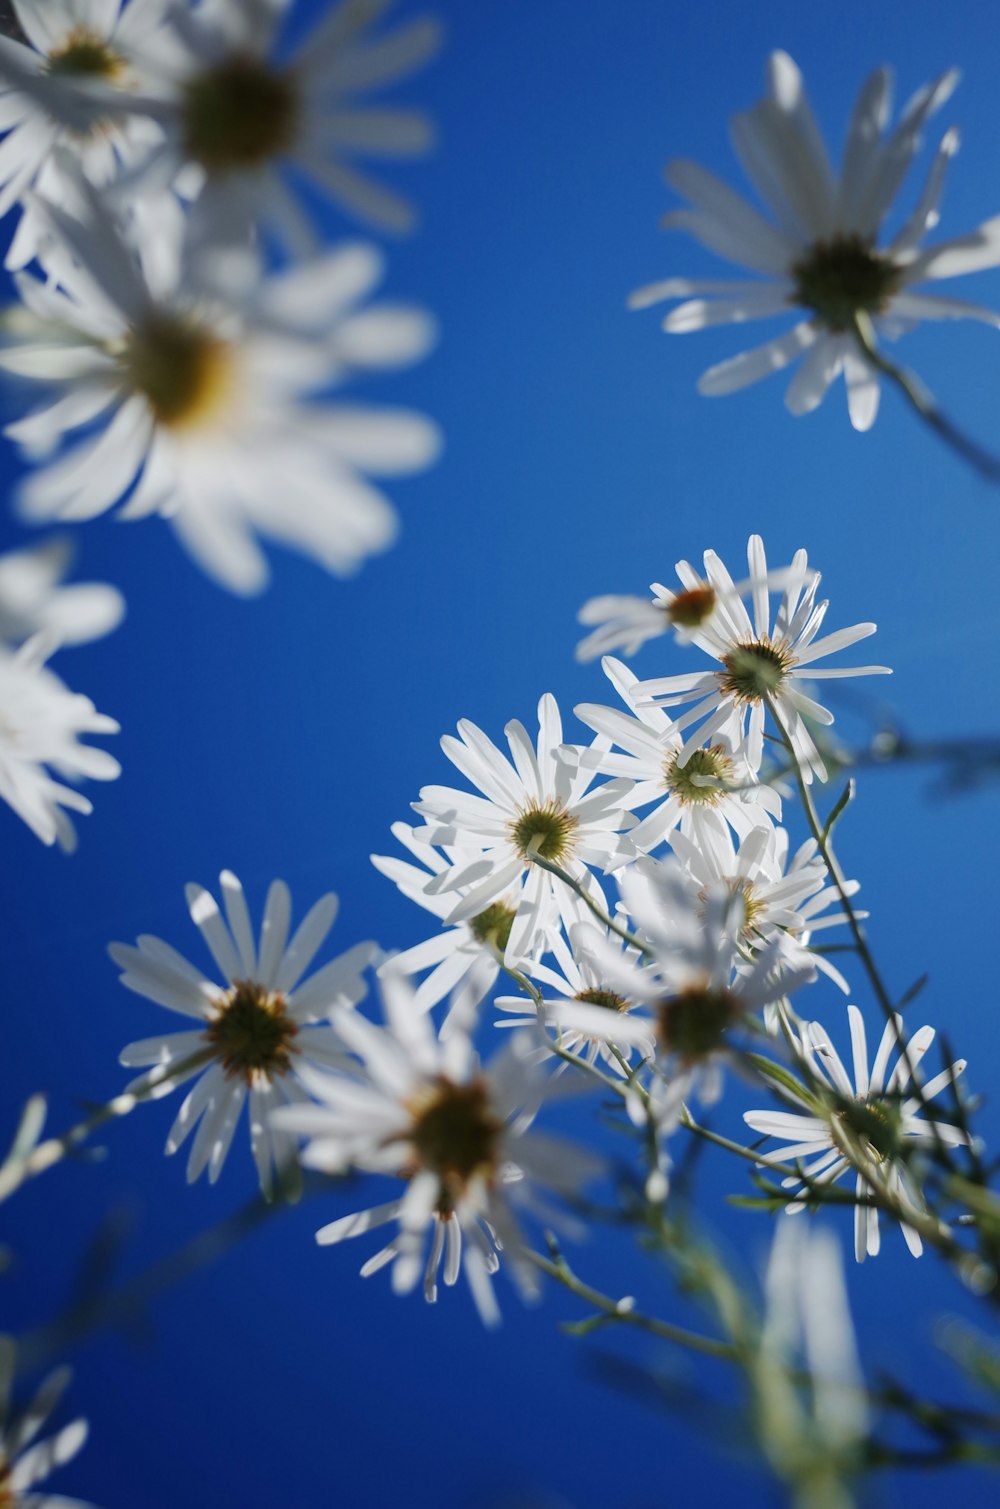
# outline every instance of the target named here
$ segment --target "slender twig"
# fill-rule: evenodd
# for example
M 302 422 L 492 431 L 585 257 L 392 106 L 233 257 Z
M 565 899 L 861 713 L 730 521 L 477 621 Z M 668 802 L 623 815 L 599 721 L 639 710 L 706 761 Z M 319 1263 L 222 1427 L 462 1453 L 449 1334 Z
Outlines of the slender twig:
M 919 418 L 931 428 L 943 442 L 988 481 L 1000 484 L 1000 459 L 961 430 L 944 414 L 930 394 L 913 374 L 890 360 L 878 346 L 871 318 L 866 311 L 857 310 L 854 317 L 853 333 L 866 360 L 892 382 Z
M 646 943 L 605 912 L 592 897 L 584 885 L 558 865 L 540 855 L 536 850 L 532 850 L 530 860 L 558 878 L 579 896 L 598 920 L 626 942 L 648 957 L 649 949 Z
M 144 1080 L 132 1090 L 118 1095 L 61 1135 L 38 1143 L 28 1151 L 9 1157 L 0 1168 L 0 1201 L 6 1199 L 26 1182 L 53 1167 L 86 1141 L 94 1131 L 111 1121 L 125 1117 L 139 1104 L 167 1093 L 176 1082 L 215 1056 L 215 1048 L 208 1047 L 170 1066 L 159 1066 L 146 1075 Z

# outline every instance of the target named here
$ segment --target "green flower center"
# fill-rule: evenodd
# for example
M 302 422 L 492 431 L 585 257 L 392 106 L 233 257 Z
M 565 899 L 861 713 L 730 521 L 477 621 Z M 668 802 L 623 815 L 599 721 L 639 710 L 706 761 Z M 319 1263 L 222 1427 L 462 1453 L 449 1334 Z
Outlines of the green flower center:
M 748 704 L 758 703 L 780 689 L 795 661 L 785 645 L 773 642 L 767 636 L 735 646 L 721 658 L 725 670 L 717 673 L 721 690 L 736 702 Z
M 255 167 L 285 152 L 296 140 L 299 118 L 299 100 L 296 86 L 290 74 L 273 70 L 256 57 L 248 54 L 233 56 L 195 76 L 186 86 L 183 123 L 184 144 L 187 155 L 202 164 L 210 172 L 224 172 Z
M 900 1119 L 898 1109 L 894 1103 L 881 1099 L 856 1099 L 843 1103 L 835 1113 L 836 1117 L 849 1131 L 852 1140 L 860 1142 L 873 1161 L 879 1164 L 891 1161 L 898 1156 L 901 1146 Z
M 513 909 L 501 902 L 495 902 L 469 920 L 469 926 L 474 936 L 480 943 L 489 945 L 501 954 L 505 951 L 516 914 Z
M 628 1012 L 631 1008 L 631 1002 L 615 992 L 605 989 L 595 988 L 581 991 L 576 994 L 575 999 L 581 1002 L 592 1004 L 621 1013 Z
M 868 242 L 856 234 L 834 236 L 830 241 L 816 243 L 802 260 L 792 266 L 795 283 L 795 301 L 813 310 L 826 327 L 835 332 L 850 329 L 859 310 L 874 314 L 882 311 L 898 285 L 899 270 L 892 261 L 876 252 Z
M 666 608 L 667 616 L 673 625 L 688 628 L 696 628 L 706 621 L 715 609 L 717 598 L 715 591 L 710 585 L 704 584 L 699 587 L 688 589 L 676 595 Z
M 232 988 L 214 1002 L 219 1014 L 209 1024 L 204 1035 L 214 1049 L 228 1076 L 242 1075 L 250 1084 L 260 1077 L 287 1073 L 291 1065 L 291 1054 L 296 1051 L 292 1041 L 298 1031 L 297 1024 L 288 1013 L 284 995 L 267 991 L 262 985 L 250 980 L 234 982 Z
M 99 36 L 83 27 L 76 27 L 71 31 L 62 45 L 49 54 L 44 70 L 52 76 L 113 79 L 124 70 L 124 60 L 107 45 Z
M 416 1167 L 436 1174 L 443 1188 L 438 1214 L 447 1215 L 475 1175 L 490 1176 L 495 1169 L 502 1123 L 491 1108 L 486 1080 L 479 1078 L 466 1085 L 458 1085 L 440 1075 L 411 1107 L 415 1119 L 407 1138 L 414 1148 Z
M 679 755 L 675 754 L 665 762 L 664 773 L 667 789 L 673 792 L 681 803 L 716 807 L 726 795 L 726 787 L 732 781 L 734 773 L 732 763 L 722 745 L 713 745 L 693 751 L 684 766 L 679 765 Z
M 180 317 L 157 312 L 131 332 L 125 348 L 119 359 L 128 385 L 145 396 L 157 421 L 167 426 L 180 427 L 203 421 L 231 392 L 233 374 L 230 348 L 211 333 Z
M 525 810 L 510 826 L 512 840 L 522 857 L 529 863 L 535 854 L 552 862 L 557 862 L 571 852 L 574 833 L 578 825 L 578 819 L 567 811 L 560 803 L 553 801 L 543 806 L 532 806 Z
M 694 1062 L 707 1057 L 723 1045 L 726 1032 L 742 1014 L 738 1002 L 728 990 L 695 986 L 663 1000 L 658 1005 L 658 1025 L 660 1040 L 666 1051 L 678 1054 L 685 1062 Z

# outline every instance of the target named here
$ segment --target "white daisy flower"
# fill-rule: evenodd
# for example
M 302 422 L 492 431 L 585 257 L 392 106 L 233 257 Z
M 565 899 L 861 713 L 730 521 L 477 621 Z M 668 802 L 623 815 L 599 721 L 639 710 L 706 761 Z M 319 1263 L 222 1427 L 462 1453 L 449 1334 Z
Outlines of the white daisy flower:
M 740 712 L 734 707 L 712 734 L 712 742 L 700 746 L 686 739 L 680 727 L 661 709 L 651 705 L 633 706 L 633 691 L 641 683 L 623 663 L 606 656 L 601 666 L 630 712 L 595 704 L 580 704 L 573 709 L 579 720 L 623 752 L 609 751 L 597 745 L 572 751 L 582 767 L 612 776 L 631 779 L 635 784 L 628 797 L 630 809 L 657 804 L 628 835 L 637 851 L 647 853 L 664 840 L 678 825 L 696 841 L 706 819 L 718 814 L 742 837 L 750 833 L 767 815 L 781 819 L 781 800 L 776 789 L 760 784 L 744 753 Z
M 878 374 L 864 355 L 854 329 L 858 315 L 868 316 L 883 335 L 897 334 L 921 320 L 969 317 L 1000 327 L 999 313 L 955 298 L 921 290 L 915 286 L 1000 264 L 1000 217 L 991 218 L 970 234 L 921 249 L 922 236 L 937 225 L 945 171 L 960 142 L 954 128 L 944 135 L 915 207 L 896 234 L 879 244 L 883 225 L 919 145 L 924 124 L 949 98 L 959 74 L 952 69 L 922 88 L 908 101 L 896 126 L 886 133 L 891 104 L 891 72 L 881 67 L 862 84 L 851 120 L 839 179 L 833 170 L 807 98 L 801 74 L 789 55 L 778 51 L 768 59 L 766 98 L 732 120 L 732 141 L 743 168 L 770 215 L 768 219 L 704 168 L 686 159 L 667 164 L 666 181 L 692 204 L 663 217 L 664 226 L 686 230 L 712 251 L 763 276 L 745 282 L 673 278 L 636 290 L 629 303 L 637 309 L 665 300 L 684 299 L 663 321 L 666 331 L 681 332 L 782 314 L 792 305 L 807 312 L 788 332 L 705 371 L 697 386 L 711 397 L 738 390 L 803 358 L 786 393 L 786 406 L 796 415 L 815 409 L 832 381 L 843 372 L 851 422 L 860 431 L 874 423 L 879 399 Z
M 858 1263 L 880 1252 L 879 1210 L 867 1201 L 870 1187 L 884 1188 L 904 1207 L 921 1214 L 926 1207 L 907 1162 L 910 1151 L 940 1141 L 949 1146 L 965 1145 L 966 1135 L 954 1125 L 921 1117 L 920 1110 L 965 1070 L 966 1060 L 958 1060 L 921 1086 L 920 1095 L 908 1093 L 915 1071 L 935 1038 L 935 1029 L 926 1025 L 912 1035 L 890 1072 L 890 1060 L 902 1037 L 902 1018 L 896 1015 L 886 1024 L 869 1074 L 864 1018 L 856 1006 L 848 1006 L 854 1074 L 854 1083 L 820 1023 L 804 1023 L 799 1050 L 813 1086 L 803 1083 L 800 1095 L 782 1084 L 780 1093 L 801 1109 L 794 1112 L 752 1111 L 744 1114 L 745 1123 L 759 1134 L 778 1138 L 784 1145 L 774 1151 L 780 1161 L 802 1160 L 803 1181 L 791 1175 L 782 1180 L 783 1187 L 805 1194 L 808 1188 L 833 1182 L 852 1169 L 856 1172 L 855 1253 Z M 920 1235 L 900 1217 L 900 1225 L 909 1250 L 916 1257 L 923 1251 Z M 805 1200 L 795 1199 L 786 1208 L 793 1213 L 804 1208 Z
M 282 1175 L 294 1162 L 294 1140 L 272 1126 L 268 1114 L 276 1106 L 308 1100 L 301 1078 L 306 1065 L 336 1066 L 345 1063 L 344 1047 L 325 1019 L 334 1007 L 352 1007 L 368 993 L 363 971 L 381 955 L 373 941 L 358 943 L 303 980 L 304 975 L 334 922 L 340 903 L 331 892 L 315 903 L 289 941 L 291 898 L 285 882 L 276 879 L 269 888 L 259 942 L 256 946 L 242 885 L 229 870 L 220 875 L 225 917 L 210 892 L 193 883 L 185 889 L 188 908 L 211 953 L 224 983 L 209 977 L 156 936 L 140 935 L 135 946 L 113 943 L 108 952 L 122 971 L 122 985 L 197 1022 L 199 1026 L 129 1044 L 119 1058 L 127 1067 L 154 1066 L 157 1081 L 169 1075 L 169 1089 L 198 1074 L 200 1078 L 184 1099 L 167 1139 L 166 1153 L 174 1154 L 197 1125 L 187 1165 L 188 1183 L 207 1169 L 210 1183 L 218 1179 L 245 1103 L 249 1102 L 250 1138 L 262 1193 L 269 1197 L 273 1187 L 272 1170 Z M 146 1085 L 148 1072 L 129 1084 L 128 1092 Z
M 406 1192 L 389 1202 L 339 1218 L 316 1232 L 319 1244 L 333 1244 L 394 1222 L 398 1233 L 361 1268 L 364 1277 L 391 1263 L 394 1292 L 409 1293 L 422 1280 L 425 1300 L 435 1302 L 442 1263 L 444 1284 L 452 1286 L 463 1268 L 483 1323 L 495 1324 L 500 1316 L 490 1280 L 502 1261 L 526 1298 L 537 1293 L 536 1272 L 526 1257 L 516 1209 L 535 1210 L 551 1225 L 552 1215 L 530 1188 L 533 1180 L 568 1195 L 602 1167 L 592 1155 L 560 1138 L 528 1130 L 540 1104 L 542 1085 L 524 1034 L 514 1034 L 509 1048 L 482 1068 L 465 1031 L 454 1029 L 444 1042 L 435 1036 L 427 1015 L 417 1009 L 404 978 L 390 970 L 380 976 L 387 1024 L 380 1028 L 357 1013 L 334 1011 L 335 1029 L 357 1058 L 350 1075 L 308 1073 L 305 1081 L 318 1103 L 276 1113 L 282 1130 L 300 1132 L 311 1139 L 300 1155 L 304 1166 L 335 1174 L 351 1169 L 403 1178 Z
M 604 962 L 609 950 L 619 950 L 626 965 L 638 964 L 640 952 L 609 930 L 598 927 L 593 919 L 587 920 L 581 915 L 570 927 L 569 942 L 559 932 L 549 940 L 556 967 L 550 967 L 541 961 L 525 966 L 525 973 L 540 986 L 546 1018 L 560 1018 L 564 1006 L 581 1003 L 622 1015 L 630 1012 L 635 1003 L 607 985 L 608 975 Z M 635 1044 L 612 1042 L 609 1037 L 563 1027 L 559 1030 L 558 1045 L 594 1066 L 600 1061 L 620 1076 L 625 1072 L 618 1057 L 631 1058 Z M 539 1014 L 531 1001 L 522 996 L 500 996 L 493 1002 L 497 1009 L 513 1016 L 496 1024 L 500 1028 L 539 1027 Z M 640 1056 L 652 1058 L 655 1050 L 653 1029 L 639 1046 Z M 606 1019 L 613 1024 L 613 1014 Z
M 162 24 L 170 0 L 46 0 L 12 0 L 24 41 L 0 37 L 0 125 L 7 132 L 0 155 L 0 216 L 34 189 L 62 204 L 72 190 L 74 169 L 96 186 L 106 186 L 125 167 L 145 157 L 162 138 L 162 130 L 146 112 L 157 104 L 147 60 L 172 48 L 171 36 Z M 11 269 L 23 267 L 43 249 L 50 230 L 30 204 L 26 205 L 4 264 Z
M 0 354 L 0 367 L 49 384 L 55 399 L 6 430 L 32 457 L 44 457 L 77 428 L 97 422 L 97 430 L 24 479 L 20 507 L 29 520 L 91 518 L 125 498 L 123 518 L 163 513 L 202 568 L 235 593 L 256 593 L 267 583 L 267 564 L 255 538 L 259 532 L 310 555 L 337 575 L 354 571 L 366 556 L 391 544 L 397 519 L 389 502 L 362 474 L 400 475 L 430 464 L 440 445 L 436 426 L 417 414 L 312 398 L 360 371 L 406 364 L 425 353 L 433 338 L 432 321 L 420 311 L 404 306 L 357 307 L 381 275 L 382 258 L 373 246 L 349 245 L 287 271 L 263 276 L 252 254 L 204 260 L 184 268 L 182 258 L 163 259 L 161 287 L 126 249 L 94 202 L 87 223 L 47 210 L 79 261 L 62 269 L 60 289 L 21 274 L 17 283 L 28 308 L 15 318 Z
M 82 778 L 113 780 L 122 772 L 119 763 L 105 751 L 80 742 L 80 735 L 119 732 L 117 721 L 97 711 L 90 698 L 70 691 L 45 663 L 57 645 L 44 634 L 35 635 L 14 652 L 0 646 L 0 795 L 46 845 L 57 841 L 67 853 L 76 848 L 76 832 L 64 808 L 86 814 L 92 811 L 91 801 L 63 781 Z
M 747 542 L 753 617 L 752 621 L 725 567 L 713 550 L 704 552 L 705 575 L 718 594 L 713 614 L 691 636 L 692 642 L 722 664 L 719 671 L 695 672 L 637 682 L 631 694 L 637 706 L 695 704 L 675 723 L 678 730 L 700 725 L 684 746 L 689 750 L 729 726 L 735 713 L 741 730 L 748 725 L 744 750 L 754 772 L 762 762 L 765 700 L 770 698 L 784 723 L 805 778 L 811 781 L 813 771 L 825 780 L 825 766 L 807 727 L 807 720 L 826 726 L 833 723 L 833 714 L 802 691 L 804 681 L 892 673 L 884 666 L 814 668 L 817 661 L 875 633 L 875 623 L 861 623 L 816 639 L 829 603 L 815 601 L 820 575 L 808 568 L 806 552 L 800 549 L 793 558 L 772 628 L 767 564 L 762 539 L 755 533 Z
M 60 1368 L 48 1376 L 29 1405 L 18 1415 L 7 1409 L 14 1366 L 14 1345 L 7 1337 L 0 1338 L 0 1505 L 20 1505 L 24 1509 L 92 1509 L 82 1501 L 37 1489 L 52 1473 L 73 1459 L 85 1443 L 88 1433 L 87 1421 L 80 1417 L 41 1442 L 35 1439 L 55 1409 L 71 1378 L 69 1368 Z
M 107 634 L 119 624 L 125 612 L 124 599 L 114 586 L 88 582 L 65 587 L 62 582 L 74 556 L 74 544 L 68 536 L 55 536 L 38 545 L 9 551 L 0 557 L 0 640 L 12 645 L 20 644 L 37 632 L 44 632 L 63 646 L 87 642 Z
M 744 914 L 741 942 L 753 948 L 781 933 L 786 940 L 808 948 L 813 931 L 848 922 L 842 909 L 829 914 L 827 907 L 841 905 L 841 892 L 827 881 L 827 870 L 814 839 L 807 839 L 789 860 L 788 831 L 764 822 L 749 832 L 736 848 L 729 829 L 714 813 L 708 813 L 694 840 L 682 830 L 669 834 L 668 842 L 689 876 L 693 895 L 703 898 L 712 887 L 722 884 L 742 897 Z M 847 993 L 847 983 L 826 957 L 812 953 L 813 962 Z M 850 898 L 861 888 L 858 881 L 848 880 L 843 882 L 843 891 Z M 866 912 L 854 912 L 855 917 L 866 917 Z
M 715 1104 L 722 1092 L 722 1069 L 734 1058 L 732 1033 L 756 1013 L 815 977 L 813 961 L 789 957 L 780 936 L 765 944 L 749 962 L 740 955 L 739 943 L 745 920 L 743 898 L 723 883 L 710 887 L 703 899 L 694 897 L 677 861 L 643 861 L 623 874 L 621 885 L 625 906 L 647 951 L 642 961 L 631 959 L 596 937 L 591 947 L 606 984 L 636 1006 L 626 1014 L 610 1014 L 603 1006 L 577 1002 L 554 1008 L 551 1019 L 556 1026 L 643 1049 L 652 1036 L 656 1044 L 656 1073 L 651 1081 L 649 1111 L 661 1132 L 669 1133 L 677 1123 L 685 1100 L 696 1094 L 704 1104 Z M 641 1123 L 648 1113 L 634 1094 L 626 1101 L 633 1118 Z
M 414 1004 L 418 1011 L 427 1012 L 459 988 L 479 992 L 474 1005 L 480 1004 L 496 982 L 516 915 L 518 896 L 517 890 L 490 903 L 467 920 L 448 925 L 447 919 L 456 904 L 451 892 L 429 895 L 425 888 L 431 876 L 446 875 L 455 864 L 468 864 L 470 851 L 447 848 L 441 851 L 414 836 L 414 828 L 400 822 L 392 825 L 392 833 L 419 862 L 416 866 L 393 856 L 370 855 L 373 865 L 396 884 L 402 894 L 439 919 L 443 928 L 423 942 L 389 956 L 379 968 L 380 974 L 390 970 L 411 977 L 428 971 L 415 991 Z M 540 947 L 548 948 L 552 933 L 544 931 Z M 447 1035 L 449 1020 L 442 1025 L 442 1034 Z
M 195 216 L 211 235 L 238 238 L 260 222 L 300 249 L 314 240 L 309 221 L 283 176 L 289 167 L 311 181 L 349 213 L 388 231 L 407 231 L 415 218 L 408 203 L 358 169 L 358 158 L 397 159 L 427 152 L 433 139 L 430 124 L 421 113 L 368 102 L 364 97 L 419 68 L 439 47 L 440 27 L 433 19 L 418 19 L 389 32 L 372 32 L 390 0 L 343 0 L 310 32 L 291 57 L 279 62 L 275 55 L 274 37 L 287 9 L 287 0 L 214 0 L 195 9 L 176 7 L 171 16 L 183 53 L 180 63 L 167 59 L 162 81 L 174 91 L 171 106 L 162 116 L 167 140 L 126 183 L 130 191 L 177 181 L 196 195 Z
M 636 819 L 624 808 L 632 783 L 616 779 L 590 792 L 593 772 L 581 767 L 572 770 L 557 754 L 563 740 L 561 719 L 555 697 L 545 693 L 538 705 L 539 731 L 536 749 L 523 725 L 515 719 L 504 728 L 512 758 L 507 759 L 476 725 L 464 720 L 458 724 L 459 740 L 446 736 L 440 741 L 447 758 L 483 793 L 479 797 L 451 787 L 429 786 L 422 789 L 415 810 L 429 819 L 428 826 L 414 830 L 416 838 L 472 851 L 426 883 L 428 896 L 464 892 L 445 918 L 450 923 L 469 920 L 517 886 L 520 894 L 505 953 L 507 960 L 520 961 L 537 953 L 542 936 L 558 915 L 560 881 L 532 860 L 536 853 L 590 888 L 600 905 L 604 896 L 587 866 L 592 864 L 606 871 L 624 865 L 636 853 L 623 830 L 633 826 Z

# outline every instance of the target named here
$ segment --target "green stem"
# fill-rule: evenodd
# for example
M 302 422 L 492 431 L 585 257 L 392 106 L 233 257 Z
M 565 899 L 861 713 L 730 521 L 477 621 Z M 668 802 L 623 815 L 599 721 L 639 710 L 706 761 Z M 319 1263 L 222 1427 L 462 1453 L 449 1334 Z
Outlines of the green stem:
M 944 443 L 985 478 L 994 483 L 1000 482 L 1000 459 L 967 435 L 945 416 L 930 394 L 913 374 L 890 360 L 877 345 L 873 324 L 867 312 L 859 309 L 854 316 L 853 333 L 865 358 L 897 388 L 918 417 L 932 429 Z
M 649 956 L 648 946 L 639 938 L 607 914 L 594 900 L 584 885 L 553 862 L 532 851 L 530 855 L 530 863 L 538 865 L 558 878 L 578 895 L 597 919 L 605 926 L 645 956 Z
M 730 1344 L 646 1315 L 633 1308 L 630 1299 L 615 1300 L 587 1284 L 576 1276 L 561 1255 L 551 1259 L 528 1249 L 524 1255 L 538 1268 L 554 1279 L 610 1321 L 618 1322 L 646 1331 L 663 1339 L 704 1355 L 729 1359 L 737 1357 L 736 1349 Z
M 126 1116 L 139 1104 L 164 1094 L 180 1079 L 216 1056 L 214 1048 L 208 1047 L 172 1066 L 151 1070 L 143 1082 L 133 1090 L 118 1095 L 61 1135 L 38 1143 L 28 1151 L 8 1158 L 0 1168 L 0 1202 L 8 1198 L 26 1182 L 53 1167 L 88 1139 L 93 1132 L 109 1122 Z

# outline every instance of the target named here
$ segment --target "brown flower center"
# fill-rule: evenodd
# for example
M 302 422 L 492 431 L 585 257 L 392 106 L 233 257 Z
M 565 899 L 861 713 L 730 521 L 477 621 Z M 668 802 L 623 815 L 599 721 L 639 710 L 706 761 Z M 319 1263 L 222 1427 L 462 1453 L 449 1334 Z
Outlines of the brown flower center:
M 272 69 L 251 54 L 236 54 L 196 75 L 185 87 L 183 129 L 185 153 L 213 173 L 253 168 L 283 153 L 294 144 L 299 124 L 299 95 L 292 74 Z
M 124 59 L 109 47 L 99 35 L 82 26 L 77 26 L 71 30 L 61 45 L 49 53 L 44 71 L 53 76 L 100 79 L 114 79 L 122 73 L 125 67 Z
M 726 989 L 695 986 L 660 1001 L 658 1007 L 658 1030 L 661 1043 L 666 1051 L 677 1054 L 683 1061 L 691 1063 L 705 1058 L 723 1046 L 727 1031 L 742 1014 L 738 1000 Z
M 240 1074 L 251 1084 L 260 1078 L 286 1074 L 291 1066 L 291 1055 L 296 1051 L 293 1041 L 299 1028 L 288 1012 L 285 998 L 281 993 L 271 992 L 255 981 L 235 981 L 233 987 L 213 1002 L 219 1014 L 208 1024 L 205 1034 L 229 1078 Z
M 696 628 L 706 621 L 715 609 L 717 598 L 714 588 L 707 583 L 695 588 L 688 589 L 675 595 L 665 610 L 670 621 L 676 626 L 688 628 Z
M 437 1077 L 410 1106 L 414 1121 L 407 1137 L 414 1150 L 415 1166 L 407 1171 L 411 1176 L 420 1168 L 438 1176 L 442 1192 L 438 1213 L 448 1215 L 475 1176 L 491 1178 L 495 1171 L 502 1123 L 492 1110 L 486 1079 L 478 1078 L 465 1085 L 458 1085 L 442 1075 Z
M 627 1013 L 631 1008 L 632 1003 L 617 993 L 606 989 L 594 988 L 584 990 L 576 994 L 575 999 L 581 1002 L 592 1004 L 620 1013 Z
M 791 269 L 795 282 L 794 301 L 812 309 L 827 328 L 833 331 L 843 331 L 851 328 L 859 310 L 875 315 L 884 309 L 899 283 L 899 270 L 890 259 L 878 253 L 870 243 L 856 234 L 834 236 L 830 240 L 816 243 Z
M 490 946 L 501 954 L 505 951 L 516 914 L 514 910 L 502 902 L 495 902 L 470 919 L 469 926 L 477 941 Z

